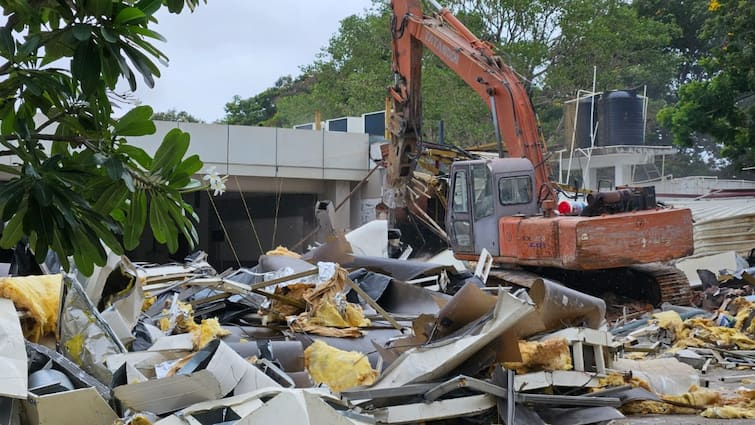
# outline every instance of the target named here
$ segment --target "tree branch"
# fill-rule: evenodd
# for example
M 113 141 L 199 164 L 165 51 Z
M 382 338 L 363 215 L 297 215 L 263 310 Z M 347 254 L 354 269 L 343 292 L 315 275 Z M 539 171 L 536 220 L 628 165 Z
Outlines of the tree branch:
M 58 141 L 70 143 L 85 144 L 91 141 L 81 136 L 63 136 L 51 134 L 34 134 L 30 136 L 30 139 L 35 140 L 41 140 Z M 22 140 L 18 135 L 9 134 L 11 135 L 5 135 L 2 137 L 6 140 Z

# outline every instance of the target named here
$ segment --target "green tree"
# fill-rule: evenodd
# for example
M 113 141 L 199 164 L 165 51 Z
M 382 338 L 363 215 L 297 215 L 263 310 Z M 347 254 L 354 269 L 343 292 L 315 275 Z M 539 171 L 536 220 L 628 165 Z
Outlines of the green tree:
M 127 137 L 154 133 L 153 110 L 147 106 L 134 107 L 119 119 L 113 118 L 113 105 L 122 99 L 113 92 L 118 81 L 124 78 L 135 91 L 137 73 L 150 88 L 160 72 L 154 61 L 164 62 L 168 59 L 151 43 L 164 39 L 149 27 L 156 22 L 155 13 L 165 5 L 171 13 L 179 13 L 186 7 L 193 10 L 201 0 L 1 0 L 7 22 L 0 29 L 0 54 L 4 61 L 0 66 L 0 155 L 10 158 L 13 165 L 0 166 L 11 178 L 0 186 L 0 214 L 5 225 L 0 242 L 0 247 L 9 248 L 26 236 L 37 258 L 44 258 L 49 249 L 56 252 L 65 268 L 69 268 L 68 258 L 72 256 L 80 272 L 91 274 L 94 264 L 103 265 L 106 259 L 106 246 L 118 254 L 136 247 L 148 221 L 154 238 L 175 252 L 180 233 L 192 244 L 196 242 L 195 213 L 180 195 L 192 185 L 191 176 L 203 166 L 197 155 L 185 158 L 190 136 L 177 129 L 169 132 L 153 157 L 126 142 Z
M 677 103 L 661 111 L 658 116 L 661 123 L 672 131 L 676 145 L 688 147 L 696 145 L 701 137 L 708 135 L 724 146 L 721 153 L 739 168 L 755 165 L 755 73 L 755 29 L 752 24 L 755 19 L 755 3 L 743 0 L 710 0 L 708 14 L 701 37 L 709 42 L 712 47 L 708 49 L 701 62 L 709 78 L 702 78 L 686 83 L 679 88 Z
M 204 121 L 195 117 L 189 113 L 185 111 L 180 111 L 180 112 L 175 109 L 170 109 L 165 112 L 157 112 L 153 114 L 151 118 L 152 120 L 169 121 L 175 121 L 195 123 L 204 123 Z
M 553 50 L 558 40 L 561 18 L 573 2 L 572 0 L 537 0 L 524 2 L 513 0 L 451 0 L 448 5 L 455 11 L 468 28 L 480 38 L 494 44 L 503 54 L 505 61 L 516 69 L 523 79 L 529 82 L 538 82 L 547 71 Z
M 387 87 L 392 84 L 391 61 L 390 10 L 384 3 L 376 2 L 375 7 L 363 16 L 353 15 L 342 20 L 338 33 L 333 37 L 314 63 L 303 68 L 303 74 L 298 80 L 297 89 L 279 97 L 276 103 L 277 108 L 276 119 L 285 126 L 312 121 L 316 111 L 320 112 L 323 119 L 356 115 L 383 109 L 387 93 Z M 429 141 L 437 138 L 437 123 L 441 120 L 445 122 L 446 139 L 460 145 L 467 145 L 492 141 L 492 126 L 486 106 L 457 76 L 433 55 L 427 51 L 423 63 L 423 99 L 425 124 L 424 132 Z
M 578 90 L 592 87 L 593 64 L 599 68 L 600 89 L 628 88 L 649 84 L 651 96 L 663 93 L 674 75 L 677 60 L 665 48 L 677 31 L 675 25 L 641 17 L 629 4 L 619 0 L 542 0 L 527 2 L 504 0 L 454 0 L 445 2 L 474 34 L 494 44 L 504 61 L 514 67 L 530 87 L 534 105 L 540 115 L 548 140 L 562 134 L 561 104 Z M 342 21 L 339 30 L 314 64 L 304 67 L 298 90 L 278 95 L 275 102 L 277 122 L 289 125 L 311 121 L 316 111 L 320 111 L 323 118 L 354 115 L 382 108 L 387 86 L 391 85 L 390 10 L 383 2 L 375 2 L 375 6 L 363 16 L 351 16 Z M 494 141 L 490 113 L 484 102 L 432 53 L 427 52 L 423 60 L 423 132 L 432 139 L 438 120 L 445 121 L 447 141 L 463 146 Z M 241 102 L 236 102 L 241 110 L 254 111 Z M 259 98 L 254 96 L 252 105 L 260 105 Z M 432 13 L 428 6 L 424 13 Z
M 285 76 L 278 79 L 274 86 L 250 98 L 243 99 L 238 95 L 234 96 L 231 102 L 226 103 L 225 108 L 226 114 L 224 119 L 220 121 L 227 124 L 250 125 L 258 125 L 267 126 L 280 124 L 279 120 L 274 119 L 278 110 L 277 105 L 278 99 L 283 96 L 289 96 L 295 93 L 299 85 L 299 81 L 294 81 L 291 76 Z
M 591 89 L 593 79 L 593 68 L 597 69 L 598 90 L 609 90 L 647 85 L 649 95 L 656 97 L 663 94 L 676 69 L 676 59 L 666 53 L 666 48 L 678 30 L 674 25 L 640 17 L 631 6 L 619 0 L 573 1 L 571 8 L 565 11 L 560 23 L 561 30 L 558 41 L 551 54 L 551 62 L 545 85 L 552 96 L 571 96 L 579 89 Z
M 313 64 L 304 67 L 301 79 L 301 87 L 291 96 L 281 97 L 278 102 L 278 116 L 281 121 L 291 125 L 311 121 L 315 111 L 320 111 L 322 118 L 333 118 L 383 109 L 386 90 L 391 80 L 390 65 L 390 40 L 389 25 L 390 15 L 387 8 L 383 5 L 362 16 L 354 15 L 345 18 L 341 21 L 338 33 L 330 40 L 329 45 L 322 50 Z
M 665 50 L 670 57 L 676 57 L 678 62 L 676 74 L 669 87 L 670 100 L 675 101 L 676 91 L 681 84 L 706 77 L 705 70 L 701 65 L 700 61 L 708 47 L 709 41 L 701 39 L 699 35 L 708 15 L 708 6 L 709 0 L 687 0 L 682 2 L 677 0 L 635 0 L 632 4 L 640 17 L 649 18 L 667 24 L 673 25 L 678 29 L 673 35 Z

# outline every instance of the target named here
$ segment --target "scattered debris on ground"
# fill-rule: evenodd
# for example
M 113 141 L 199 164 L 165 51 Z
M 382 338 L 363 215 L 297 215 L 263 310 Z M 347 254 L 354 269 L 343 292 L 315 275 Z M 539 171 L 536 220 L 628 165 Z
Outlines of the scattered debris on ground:
M 639 415 L 694 415 L 699 418 L 755 419 L 755 271 L 748 264 L 736 270 L 697 270 L 701 283 L 692 306 L 663 305 L 657 310 L 639 300 L 624 302 L 609 295 L 594 297 L 543 278 L 490 284 L 485 270 L 471 274 L 456 265 L 359 255 L 358 238 L 340 237 L 301 255 L 280 247 L 263 255 L 255 267 L 216 272 L 200 251 L 179 264 L 153 265 L 111 256 L 107 266 L 88 279 L 69 273 L 0 278 L 0 424 L 172 424 L 259 423 L 304 424 L 427 423 L 452 419 L 459 423 L 554 424 L 599 423 Z

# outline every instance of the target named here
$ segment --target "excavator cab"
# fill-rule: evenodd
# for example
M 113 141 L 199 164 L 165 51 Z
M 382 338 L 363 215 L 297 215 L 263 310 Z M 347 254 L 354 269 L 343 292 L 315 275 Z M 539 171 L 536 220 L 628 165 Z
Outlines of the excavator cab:
M 446 214 L 446 226 L 451 242 L 452 249 L 456 253 L 471 254 L 480 253 L 484 247 L 494 257 L 500 255 L 499 234 L 498 227 L 500 218 L 506 216 L 533 216 L 539 213 L 534 187 L 534 168 L 528 159 L 514 158 L 497 159 L 461 161 L 452 163 L 449 186 L 450 190 L 449 203 Z

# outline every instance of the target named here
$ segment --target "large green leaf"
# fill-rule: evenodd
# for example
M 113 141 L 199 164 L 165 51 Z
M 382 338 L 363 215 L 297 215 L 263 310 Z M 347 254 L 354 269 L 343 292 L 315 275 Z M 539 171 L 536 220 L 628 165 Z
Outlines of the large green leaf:
M 144 27 L 130 27 L 130 32 L 151 38 L 164 42 L 167 41 L 164 36 L 154 31 Z M 160 56 L 162 55 L 157 55 Z
M 109 43 L 116 43 L 118 40 L 118 36 L 114 33 L 112 29 L 107 27 L 108 26 L 102 26 L 100 29 L 103 39 Z
M 177 207 L 173 208 L 169 208 L 168 211 L 171 216 L 188 243 L 189 243 L 192 248 L 199 243 L 198 236 L 192 222 L 185 214 L 185 210 L 186 206 L 181 205 L 181 209 Z M 189 210 L 192 207 L 188 206 Z
M 153 111 L 150 106 L 145 105 L 135 107 L 125 114 L 115 125 L 113 130 L 115 135 L 126 136 L 141 136 L 155 133 L 156 129 L 155 125 L 151 118 Z
M 124 253 L 124 249 L 111 229 L 104 225 L 101 217 L 94 217 L 93 213 L 91 218 L 89 213 L 88 214 L 82 214 L 82 222 L 94 231 L 99 240 L 103 242 L 117 255 L 121 255 Z
M 118 157 L 112 156 L 105 161 L 103 165 L 108 175 L 112 180 L 116 180 L 120 179 L 124 172 L 124 165 Z
M 4 57 L 12 57 L 15 53 L 15 42 L 11 33 L 11 28 L 4 26 L 0 28 L 0 50 Z
M 82 24 L 75 24 L 73 27 L 73 34 L 76 39 L 80 41 L 86 41 L 90 39 L 92 31 L 92 26 L 88 24 L 80 23 Z
M 160 72 L 158 67 L 145 55 L 136 49 L 128 45 L 124 45 L 123 50 L 140 73 L 148 87 L 154 87 L 154 76 L 160 76 Z
M 25 203 L 17 209 L 15 213 L 5 225 L 0 240 L 0 247 L 7 249 L 13 248 L 20 239 L 24 236 L 25 232 L 23 226 L 24 219 L 27 208 L 27 204 Z
M 141 10 L 137 8 L 133 7 L 128 7 L 121 10 L 117 15 L 114 21 L 115 26 L 119 26 L 138 21 L 142 21 L 146 19 L 145 13 Z
M 106 47 L 109 51 L 112 56 L 116 59 L 121 70 L 121 74 L 126 78 L 129 84 L 131 91 L 135 91 L 137 87 L 136 82 L 135 76 L 133 72 L 128 65 L 126 59 L 121 55 L 121 51 L 119 47 L 108 44 Z
M 114 2 L 111 0 L 89 0 L 85 3 L 86 7 L 86 12 L 96 17 L 109 16 L 112 12 Z
M 150 217 L 149 215 L 151 229 L 154 236 L 157 241 L 163 244 L 167 243 L 169 230 L 170 226 L 166 217 L 163 204 L 164 200 L 153 195 L 150 200 Z
M 146 223 L 147 217 L 147 197 L 144 190 L 138 190 L 131 196 L 131 203 L 128 210 L 127 221 L 124 225 L 124 249 L 131 250 L 135 249 L 138 245 Z
M 142 149 L 138 147 L 131 145 L 126 144 L 122 144 L 118 147 L 117 152 L 125 155 L 137 162 L 141 166 L 146 169 L 150 169 L 152 162 L 152 158 Z
M 83 90 L 90 93 L 94 91 L 99 81 L 101 73 L 101 66 L 99 50 L 95 44 L 91 42 L 86 42 L 79 43 L 75 50 L 71 64 L 71 71 L 73 76 L 81 82 Z
M 163 1 L 166 5 L 167 3 L 168 8 L 171 13 L 180 13 L 182 10 L 184 6 L 184 0 L 165 0 Z
M 94 210 L 103 214 L 109 214 L 114 209 L 123 203 L 127 197 L 129 193 L 124 185 L 115 183 L 108 186 L 99 197 L 93 207 Z
M 155 12 L 159 10 L 162 5 L 162 0 L 140 0 L 135 6 L 140 9 L 144 14 L 148 16 L 152 16 Z
M 0 164 L 0 172 L 1 172 L 13 175 L 18 175 L 21 173 L 20 172 L 18 168 L 19 167 L 2 164 Z
M 190 182 L 191 176 L 200 171 L 203 166 L 203 162 L 200 160 L 198 155 L 192 155 L 180 163 L 176 168 L 171 177 L 170 187 L 176 189 L 184 189 Z
M 151 172 L 160 174 L 169 180 L 174 169 L 180 162 L 182 158 L 188 149 L 190 137 L 189 134 L 182 131 L 180 129 L 174 128 L 167 133 L 160 146 L 156 152 L 152 163 Z

